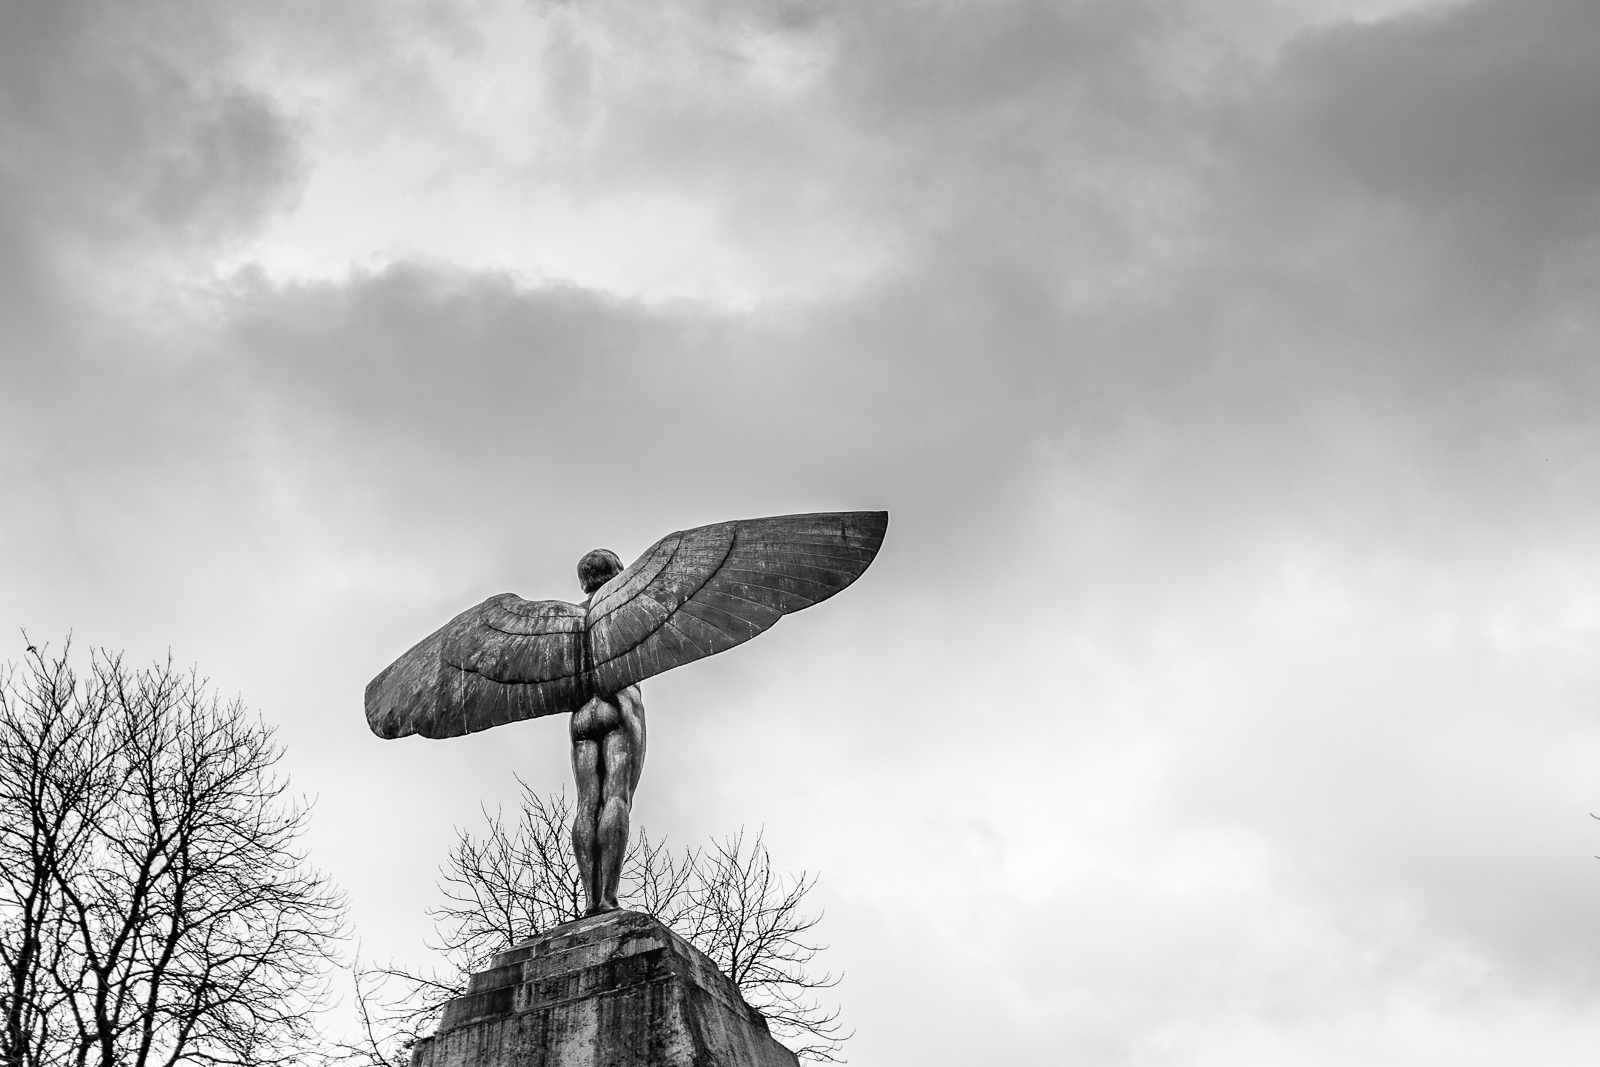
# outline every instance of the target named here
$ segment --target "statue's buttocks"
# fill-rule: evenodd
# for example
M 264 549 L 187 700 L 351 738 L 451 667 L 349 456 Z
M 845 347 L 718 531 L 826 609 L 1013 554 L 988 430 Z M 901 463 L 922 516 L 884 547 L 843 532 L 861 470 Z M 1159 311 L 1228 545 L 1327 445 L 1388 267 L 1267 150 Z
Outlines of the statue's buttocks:
M 630 686 L 621 693 L 613 696 L 595 696 L 573 714 L 570 723 L 571 738 L 575 742 L 582 740 L 602 740 L 604 736 L 622 725 L 624 716 L 623 702 L 636 703 L 642 707 L 642 700 L 638 686 Z

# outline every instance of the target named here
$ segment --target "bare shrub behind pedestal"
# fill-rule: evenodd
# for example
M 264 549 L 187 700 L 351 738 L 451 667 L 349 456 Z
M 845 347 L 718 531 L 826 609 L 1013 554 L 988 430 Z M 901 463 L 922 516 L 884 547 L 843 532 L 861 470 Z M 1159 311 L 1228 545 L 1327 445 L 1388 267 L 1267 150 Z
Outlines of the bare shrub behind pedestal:
M 816 956 L 825 949 L 812 938 L 822 915 L 807 911 L 804 900 L 816 883 L 815 875 L 776 872 L 760 832 L 749 842 L 742 831 L 714 843 L 696 857 L 695 876 L 686 888 L 688 904 L 676 929 L 704 952 L 740 989 L 746 1001 L 763 1013 L 774 1034 L 807 1059 L 834 1062 L 843 1039 L 836 1009 L 824 1008 L 814 992 L 838 984 L 834 976 L 811 969 Z
M 763 1013 L 774 1035 L 810 1061 L 837 1062 L 844 1038 L 836 1010 L 821 1005 L 815 992 L 838 984 L 834 975 L 814 973 L 812 963 L 824 947 L 811 940 L 821 916 L 806 911 L 805 898 L 815 885 L 815 875 L 776 872 L 760 833 L 750 839 L 742 832 L 702 849 L 673 851 L 641 830 L 635 834 L 625 860 L 620 899 L 623 907 L 649 913 L 704 952 L 738 986 L 747 1003 Z M 569 840 L 573 806 L 565 794 L 540 795 L 523 783 L 522 805 L 514 821 L 486 812 L 488 831 L 480 837 L 461 830 L 442 872 L 445 904 L 430 910 L 451 964 L 445 975 L 421 976 L 393 968 L 355 969 L 357 1004 L 367 1038 L 363 1047 L 345 1047 L 355 1060 L 378 1067 L 400 1067 L 411 1042 L 432 1030 L 444 1002 L 464 991 L 467 974 L 486 965 L 491 955 L 581 915 L 585 900 Z

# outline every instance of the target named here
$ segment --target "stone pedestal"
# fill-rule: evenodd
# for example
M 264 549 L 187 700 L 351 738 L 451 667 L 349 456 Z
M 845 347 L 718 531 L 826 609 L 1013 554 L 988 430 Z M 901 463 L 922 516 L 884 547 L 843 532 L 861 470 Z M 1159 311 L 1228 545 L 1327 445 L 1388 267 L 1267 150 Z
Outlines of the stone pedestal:
M 489 968 L 471 976 L 467 993 L 446 1005 L 437 1032 L 415 1045 L 411 1067 L 797 1067 L 797 1057 L 770 1036 L 764 1019 L 743 1001 L 736 987 L 705 956 L 647 914 L 617 911 L 565 924 L 494 957 Z

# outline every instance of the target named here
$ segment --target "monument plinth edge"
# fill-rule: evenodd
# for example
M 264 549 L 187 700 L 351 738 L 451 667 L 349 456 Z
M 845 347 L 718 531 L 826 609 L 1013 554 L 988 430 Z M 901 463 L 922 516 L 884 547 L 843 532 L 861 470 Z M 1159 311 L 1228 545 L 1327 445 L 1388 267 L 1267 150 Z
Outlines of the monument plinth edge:
M 416 1042 L 410 1067 L 798 1067 L 796 1055 L 773 1039 L 761 1014 L 746 1004 L 735 985 L 702 953 L 648 914 L 614 911 L 561 925 L 494 956 L 487 968 L 472 975 L 465 994 L 446 1004 L 436 1034 Z

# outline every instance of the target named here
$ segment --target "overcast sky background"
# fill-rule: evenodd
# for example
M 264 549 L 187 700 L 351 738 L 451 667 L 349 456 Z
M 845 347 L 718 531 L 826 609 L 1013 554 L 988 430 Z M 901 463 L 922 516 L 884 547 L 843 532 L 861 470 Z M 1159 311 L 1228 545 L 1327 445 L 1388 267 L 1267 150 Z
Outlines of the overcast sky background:
M 1600 539 L 1600 7 L 1591 0 L 1254 0 L 1015 2 L 109 2 L 5 0 L 0 9 L 0 634 L 8 660 L 29 636 L 193 663 L 279 728 L 295 790 L 316 796 L 312 856 L 350 895 L 364 956 L 422 962 L 437 869 L 455 832 L 529 782 L 553 790 L 568 782 L 566 722 L 550 718 L 446 742 L 375 740 L 360 711 L 367 679 L 454 613 L 494 592 L 578 599 L 573 564 L 597 544 L 631 560 L 665 532 L 723 519 L 800 511 L 888 508 L 889 539 L 858 585 L 751 644 L 645 684 L 651 744 L 634 820 L 681 843 L 759 825 L 782 866 L 814 870 L 856 1065 L 1591 1064 L 1600 1042 Z

